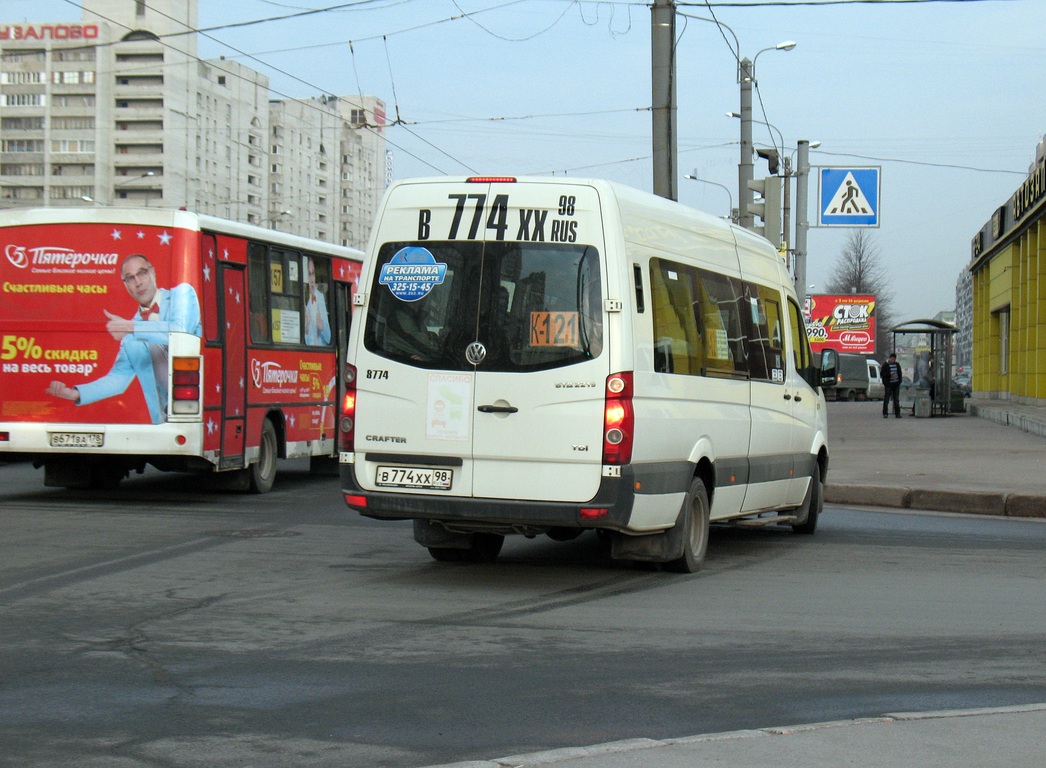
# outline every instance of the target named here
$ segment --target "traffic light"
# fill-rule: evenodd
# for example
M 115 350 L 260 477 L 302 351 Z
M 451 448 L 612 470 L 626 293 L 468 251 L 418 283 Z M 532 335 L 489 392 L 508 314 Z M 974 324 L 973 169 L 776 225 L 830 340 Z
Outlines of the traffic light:
M 757 148 L 756 152 L 759 157 L 767 160 L 768 164 L 768 170 L 770 174 L 774 175 L 778 174 L 780 161 L 778 152 L 776 149 L 766 148 Z
M 762 226 L 753 226 L 752 230 L 758 234 L 762 235 L 776 247 L 781 243 L 783 229 L 782 220 L 782 178 L 778 176 L 770 176 L 748 182 L 747 186 L 759 194 L 763 200 L 748 204 L 749 211 L 762 219 Z

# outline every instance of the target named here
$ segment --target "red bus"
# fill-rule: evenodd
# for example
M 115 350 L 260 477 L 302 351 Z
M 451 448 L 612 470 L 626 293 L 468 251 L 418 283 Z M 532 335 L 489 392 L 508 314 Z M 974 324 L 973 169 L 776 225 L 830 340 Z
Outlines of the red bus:
M 278 458 L 309 458 L 319 464 L 337 461 L 336 422 L 352 300 L 362 260 L 361 251 L 181 210 L 95 208 L 0 210 L 0 461 L 28 460 L 44 468 L 44 485 L 64 487 L 115 487 L 130 471 L 142 472 L 147 464 L 164 471 L 228 472 L 229 487 L 263 493 L 272 488 Z

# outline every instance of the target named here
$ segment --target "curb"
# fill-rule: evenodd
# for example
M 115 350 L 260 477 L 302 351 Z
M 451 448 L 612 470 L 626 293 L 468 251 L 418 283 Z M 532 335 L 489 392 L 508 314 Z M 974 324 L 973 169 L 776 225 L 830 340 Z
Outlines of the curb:
M 880 716 L 788 726 L 782 726 L 707 734 L 662 740 L 643 738 L 636 738 L 582 747 L 571 747 L 490 759 L 429 766 L 426 768 L 513 768 L 548 765 L 569 760 L 589 758 L 618 753 L 721 741 L 784 736 L 808 732 L 878 723 L 886 724 L 913 721 L 1015 714 L 1046 711 L 1046 703 L 957 710 L 944 710 L 921 712 L 891 712 Z
M 841 484 L 828 484 L 825 490 L 825 502 L 865 506 L 894 507 L 898 508 L 996 516 L 1032 518 L 1046 518 L 1046 495 L 1034 495 L 1014 493 L 958 491 Z

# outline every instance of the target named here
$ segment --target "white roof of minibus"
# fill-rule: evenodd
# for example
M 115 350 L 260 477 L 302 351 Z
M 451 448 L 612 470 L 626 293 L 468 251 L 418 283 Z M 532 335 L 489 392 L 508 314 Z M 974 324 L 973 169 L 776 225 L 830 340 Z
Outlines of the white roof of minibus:
M 634 208 L 646 208 L 666 218 L 684 220 L 689 228 L 700 231 L 703 235 L 734 242 L 739 249 L 755 254 L 764 255 L 775 261 L 781 261 L 774 247 L 764 238 L 714 215 L 629 186 L 603 179 L 559 176 L 498 176 L 476 175 L 465 177 L 420 177 L 399 180 L 389 187 L 389 191 L 398 186 L 446 183 L 466 183 L 471 180 L 496 182 L 502 179 L 508 183 L 561 185 L 565 186 L 580 185 L 593 187 L 603 196 L 611 196 L 618 202 Z
M 89 224 L 112 224 L 154 226 L 167 226 L 198 231 L 203 229 L 245 238 L 259 239 L 301 250 L 316 250 L 318 241 L 286 233 L 180 209 L 160 208 L 131 208 L 99 206 L 95 207 L 50 207 L 9 209 L 0 211 L 0 226 L 60 224 L 74 222 Z M 359 250 L 330 243 L 323 242 L 323 251 L 359 260 L 365 255 Z

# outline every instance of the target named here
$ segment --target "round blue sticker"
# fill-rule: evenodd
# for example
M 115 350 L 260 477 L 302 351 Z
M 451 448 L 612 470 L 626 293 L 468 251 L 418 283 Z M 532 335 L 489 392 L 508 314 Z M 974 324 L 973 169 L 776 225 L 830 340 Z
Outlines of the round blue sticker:
M 443 283 L 446 275 L 447 264 L 437 263 L 434 257 L 427 248 L 415 246 L 407 246 L 398 251 L 390 261 L 382 266 L 379 277 L 379 283 L 387 286 L 396 297 L 405 301 L 416 301 L 427 295 L 435 286 Z

